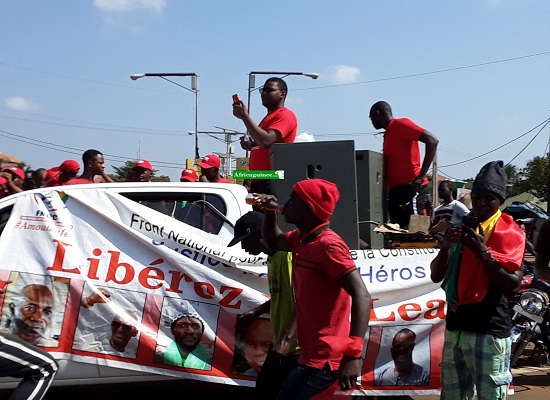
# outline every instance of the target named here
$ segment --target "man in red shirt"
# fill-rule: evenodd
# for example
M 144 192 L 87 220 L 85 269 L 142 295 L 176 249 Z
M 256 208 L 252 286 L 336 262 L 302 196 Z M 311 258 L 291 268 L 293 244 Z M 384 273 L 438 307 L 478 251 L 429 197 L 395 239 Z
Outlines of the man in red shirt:
M 15 167 L 8 167 L 1 170 L 0 175 L 0 199 L 16 193 L 24 191 L 25 174 L 21 168 Z
M 80 168 L 79 163 L 75 160 L 65 160 L 62 164 L 57 167 L 50 168 L 46 172 L 45 186 L 50 187 L 63 185 L 70 180 L 76 177 L 78 173 Z
M 153 172 L 153 168 L 151 164 L 148 160 L 140 159 L 136 163 L 131 169 L 134 173 L 134 178 L 136 182 L 150 182 L 152 177 Z
M 436 154 L 438 139 L 432 134 L 409 119 L 405 118 L 394 118 L 389 103 L 380 100 L 371 107 L 369 116 L 375 129 L 385 129 L 383 146 L 385 185 L 388 190 L 388 210 L 390 222 L 399 224 L 401 228 L 407 229 L 412 214 L 424 215 L 428 181 L 426 174 Z M 423 161 L 421 162 L 419 142 L 424 143 L 426 147 Z
M 250 151 L 249 170 L 270 170 L 269 149 L 274 143 L 291 143 L 295 141 L 297 130 L 297 119 L 294 113 L 284 106 L 288 91 L 286 82 L 280 78 L 274 77 L 267 79 L 263 87 L 259 89 L 263 106 L 267 108 L 267 113 L 258 126 L 248 113 L 247 109 L 242 102 L 233 104 L 233 115 L 243 121 L 252 140 L 241 139 L 241 146 L 245 151 Z M 271 194 L 270 180 L 253 180 L 251 186 L 251 192 Z
M 220 159 L 217 155 L 213 154 L 207 154 L 198 164 L 201 168 L 202 175 L 206 178 L 208 182 L 215 183 L 234 183 L 227 179 L 221 177 L 219 173 L 219 169 L 221 165 Z
M 83 161 L 84 170 L 81 176 L 71 179 L 66 183 L 67 185 L 78 184 L 83 184 L 96 183 L 94 179 L 96 175 L 101 175 L 101 176 L 105 182 L 115 182 L 104 172 L 105 168 L 104 164 L 105 162 L 104 157 L 102 153 L 98 151 L 93 149 L 89 149 L 83 153 L 82 159 Z
M 284 204 L 283 213 L 286 223 L 295 224 L 297 228 L 284 234 L 277 226 L 275 211 L 266 210 L 262 232 L 262 237 L 269 248 L 293 253 L 293 278 L 296 306 L 297 335 L 301 350 L 298 365 L 292 370 L 283 384 L 277 400 L 296 399 L 308 399 L 320 393 L 327 394 L 327 388 L 335 389 L 336 380 L 344 392 L 353 388 L 360 373 L 363 342 L 369 321 L 371 297 L 351 257 L 349 248 L 340 236 L 329 228 L 329 219 L 339 198 L 339 191 L 334 183 L 318 178 L 300 181 L 295 184 L 289 200 Z M 277 199 L 272 195 L 259 195 L 257 200 L 259 204 Z

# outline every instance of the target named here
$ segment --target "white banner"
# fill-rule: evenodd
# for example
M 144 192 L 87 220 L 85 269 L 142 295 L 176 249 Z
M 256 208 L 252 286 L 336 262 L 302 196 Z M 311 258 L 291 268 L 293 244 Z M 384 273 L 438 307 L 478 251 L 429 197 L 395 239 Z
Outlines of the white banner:
M 62 192 L 53 191 L 47 195 L 28 195 L 18 199 L 0 240 L 0 278 L 9 282 L 2 306 L 3 314 L 1 329 L 15 333 L 61 358 L 145 372 L 240 385 L 253 385 L 256 373 L 246 359 L 245 345 L 235 329 L 236 316 L 264 302 L 268 295 L 265 256 L 252 256 L 237 247 L 226 248 L 219 237 L 194 228 L 116 194 L 90 189 L 71 192 L 70 198 Z M 352 255 L 372 297 L 373 306 L 366 341 L 361 385 L 353 394 L 439 394 L 441 352 L 444 332 L 445 304 L 443 290 L 431 282 L 429 265 L 438 250 L 432 249 L 384 249 L 380 250 L 351 250 Z M 392 382 L 393 361 L 390 349 L 395 334 L 406 328 L 416 335 L 413 357 L 416 378 Z M 181 316 L 196 316 L 200 323 L 194 330 L 198 344 L 188 355 L 181 355 L 175 343 Z M 28 328 L 30 318 L 29 300 L 32 296 L 40 298 L 41 321 Z

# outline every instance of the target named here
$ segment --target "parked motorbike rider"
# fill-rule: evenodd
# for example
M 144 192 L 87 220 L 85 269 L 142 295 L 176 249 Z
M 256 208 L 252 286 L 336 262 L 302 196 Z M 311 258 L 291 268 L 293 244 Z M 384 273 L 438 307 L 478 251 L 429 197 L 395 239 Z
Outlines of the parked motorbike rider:
M 550 280 L 550 219 L 547 219 L 541 226 L 535 246 L 535 252 L 536 254 L 534 268 L 535 276 L 540 279 Z
M 507 295 L 512 295 L 519 290 L 522 275 L 520 271 L 525 247 L 525 235 L 510 215 L 501 212 L 499 208 L 506 196 L 507 175 L 504 170 L 502 161 L 494 161 L 484 165 L 474 180 L 471 194 L 473 211 L 479 222 L 472 227 L 466 225 L 454 226 L 447 230 L 439 252 L 431 264 L 431 278 L 434 283 L 443 281 L 442 286 L 446 293 L 447 305 L 446 327 L 441 377 L 442 387 L 441 397 L 458 399 L 473 398 L 475 389 L 479 399 L 505 399 L 512 376 L 509 369 L 511 344 L 510 333 L 511 325 Z

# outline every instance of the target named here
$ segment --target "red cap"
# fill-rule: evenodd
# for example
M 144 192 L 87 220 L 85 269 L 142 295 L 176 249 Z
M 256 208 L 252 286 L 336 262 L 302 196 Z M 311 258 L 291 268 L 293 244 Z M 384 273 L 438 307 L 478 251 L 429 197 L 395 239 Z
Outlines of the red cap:
M 197 164 L 203 169 L 207 169 L 215 167 L 216 168 L 220 168 L 221 163 L 220 159 L 217 155 L 213 154 L 209 154 L 204 157 L 203 157 L 202 161 Z
M 59 171 L 65 171 L 69 172 L 78 173 L 80 167 L 78 162 L 74 160 L 66 160 L 58 167 Z
M 323 221 L 328 221 L 333 212 L 336 205 L 339 199 L 339 192 L 337 187 L 334 183 L 317 178 L 300 181 L 293 185 L 293 189 L 300 199 L 301 199 L 310 206 L 312 211 L 317 217 Z
M 152 171 L 153 171 L 153 169 L 151 163 L 147 160 L 145 160 L 141 159 L 143 160 L 138 160 L 132 169 L 139 167 Z
M 182 181 L 196 182 L 197 180 L 197 172 L 193 169 L 184 169 L 182 172 L 180 179 L 180 183 Z
M 18 176 L 19 178 L 24 180 L 25 178 L 25 174 L 22 169 L 21 169 L 17 167 L 8 167 L 1 170 L 4 171 L 8 171 Z

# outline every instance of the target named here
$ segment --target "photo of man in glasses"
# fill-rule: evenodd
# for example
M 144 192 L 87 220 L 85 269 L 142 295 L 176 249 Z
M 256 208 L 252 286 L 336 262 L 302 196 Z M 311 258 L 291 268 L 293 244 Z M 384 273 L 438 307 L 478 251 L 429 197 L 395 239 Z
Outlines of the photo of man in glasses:
M 110 354 L 128 358 L 136 358 L 140 322 L 136 312 L 130 309 L 128 304 L 113 300 L 110 292 L 105 289 L 96 288 L 90 295 L 83 297 L 76 331 L 72 349 L 97 353 Z

